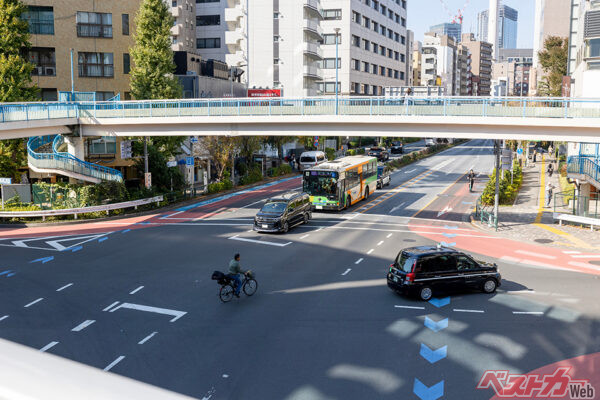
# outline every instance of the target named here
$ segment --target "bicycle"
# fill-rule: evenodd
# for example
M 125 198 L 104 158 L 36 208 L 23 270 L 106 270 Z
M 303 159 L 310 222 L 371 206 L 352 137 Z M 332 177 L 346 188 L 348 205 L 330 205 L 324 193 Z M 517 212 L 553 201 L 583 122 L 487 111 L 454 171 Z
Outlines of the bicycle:
M 212 279 L 217 281 L 220 286 L 218 295 L 222 302 L 227 303 L 233 299 L 235 291 L 235 281 L 227 275 L 216 270 L 213 274 Z M 254 295 L 258 288 L 258 284 L 252 271 L 245 271 L 242 283 L 242 291 L 248 296 Z

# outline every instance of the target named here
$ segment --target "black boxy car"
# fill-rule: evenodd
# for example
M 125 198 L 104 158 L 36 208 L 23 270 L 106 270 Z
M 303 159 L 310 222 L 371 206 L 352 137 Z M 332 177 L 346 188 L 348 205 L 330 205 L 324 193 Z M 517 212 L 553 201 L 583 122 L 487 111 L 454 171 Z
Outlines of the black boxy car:
M 398 141 L 393 141 L 390 150 L 392 154 L 403 154 L 403 146 L 402 142 Z
M 297 192 L 291 192 L 269 199 L 255 216 L 253 230 L 261 232 L 286 232 L 293 226 L 308 222 L 311 217 L 311 202 L 308 194 Z
M 389 154 L 387 150 L 383 147 L 373 147 L 371 148 L 370 148 L 367 154 L 369 156 L 375 157 L 380 161 L 385 161 L 389 160 Z
M 470 289 L 477 289 L 487 293 L 494 293 L 501 283 L 501 276 L 496 265 L 474 260 L 472 257 L 456 250 L 444 247 L 423 246 L 404 249 L 398 254 L 387 275 L 387 284 L 389 288 L 399 293 L 417 296 L 423 300 L 428 301 L 436 292 L 446 292 Z

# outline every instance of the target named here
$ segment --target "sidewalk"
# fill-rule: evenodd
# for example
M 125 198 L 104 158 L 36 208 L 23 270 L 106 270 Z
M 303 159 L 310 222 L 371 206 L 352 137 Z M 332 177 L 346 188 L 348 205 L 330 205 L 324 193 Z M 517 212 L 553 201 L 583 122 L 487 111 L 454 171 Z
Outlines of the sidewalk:
M 519 241 L 546 245 L 556 247 L 575 249 L 600 251 L 600 233 L 590 231 L 589 227 L 559 226 L 553 219 L 553 199 L 549 207 L 546 207 L 546 194 L 545 187 L 549 181 L 555 188 L 553 193 L 560 192 L 559 177 L 558 171 L 549 177 L 546 171 L 549 162 L 553 162 L 557 171 L 555 159 L 549 160 L 545 156 L 545 160 L 531 163 L 523 168 L 523 184 L 513 206 L 501 206 L 499 210 L 499 221 L 497 235 Z M 478 228 L 490 232 L 494 232 L 494 230 L 476 220 L 473 224 Z

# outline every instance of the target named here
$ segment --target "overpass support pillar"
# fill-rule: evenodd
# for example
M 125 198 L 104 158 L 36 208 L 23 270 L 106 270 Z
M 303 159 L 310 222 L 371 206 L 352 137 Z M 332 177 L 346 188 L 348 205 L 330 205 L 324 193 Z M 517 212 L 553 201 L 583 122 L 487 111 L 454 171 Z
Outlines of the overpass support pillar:
M 589 205 L 591 190 L 591 184 L 586 182 L 582 182 L 578 184 L 577 197 L 576 195 L 577 203 L 577 215 L 582 216 L 589 216 Z
M 77 136 L 65 136 L 64 138 L 67 145 L 67 150 L 69 154 L 81 160 L 85 160 L 85 139 Z M 69 183 L 75 184 L 79 182 L 79 180 L 69 177 Z

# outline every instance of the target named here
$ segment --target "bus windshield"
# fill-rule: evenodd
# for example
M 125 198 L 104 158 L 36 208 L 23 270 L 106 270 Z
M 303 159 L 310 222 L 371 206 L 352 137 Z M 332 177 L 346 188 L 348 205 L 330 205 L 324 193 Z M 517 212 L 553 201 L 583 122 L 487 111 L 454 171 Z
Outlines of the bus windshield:
M 308 173 L 304 178 L 303 190 L 313 196 L 337 196 L 337 190 L 338 184 L 337 174 L 321 172 L 311 171 L 310 176 Z

